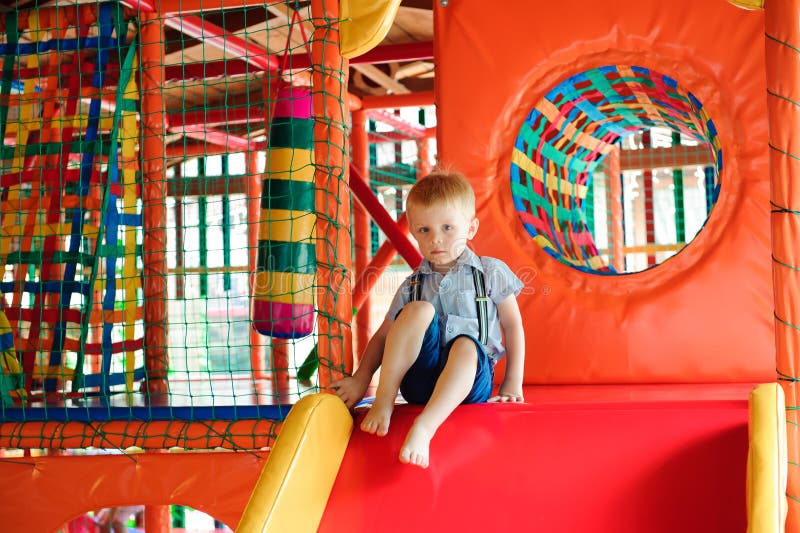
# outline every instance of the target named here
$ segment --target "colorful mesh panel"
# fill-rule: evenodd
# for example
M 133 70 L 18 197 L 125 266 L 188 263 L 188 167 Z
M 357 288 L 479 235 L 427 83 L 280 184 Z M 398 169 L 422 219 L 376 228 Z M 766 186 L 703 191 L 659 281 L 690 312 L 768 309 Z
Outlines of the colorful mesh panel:
M 0 105 L 0 133 L 4 142 L 0 156 L 0 273 L 12 266 L 13 279 L 0 280 L 0 292 L 11 296 L 5 312 L 19 342 L 17 349 L 24 369 L 26 391 L 54 392 L 66 381 L 71 381 L 74 393 L 91 386 L 107 392 L 111 386 L 125 384 L 128 391 L 144 377 L 143 358 L 141 282 L 139 264 L 141 260 L 141 189 L 136 145 L 140 136 L 137 113 L 139 95 L 135 75 L 138 46 L 128 38 L 128 24 L 119 5 L 108 3 L 98 5 L 96 19 L 86 19 L 88 11 L 78 9 L 74 27 L 53 27 L 57 20 L 39 19 L 34 11 L 24 17 L 27 27 L 18 26 L 17 14 L 6 16 L 6 43 L 0 45 L 4 64 L 0 94 L 3 104 L 16 103 L 13 114 L 9 105 Z M 103 107 L 103 98 L 113 100 L 113 112 Z

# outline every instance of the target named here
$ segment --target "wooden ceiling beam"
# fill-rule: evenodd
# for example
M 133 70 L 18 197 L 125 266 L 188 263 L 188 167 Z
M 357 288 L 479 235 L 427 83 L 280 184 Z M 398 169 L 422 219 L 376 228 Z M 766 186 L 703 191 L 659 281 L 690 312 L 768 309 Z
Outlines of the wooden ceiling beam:
M 352 64 L 351 67 L 362 74 L 383 87 L 388 91 L 395 94 L 407 94 L 411 92 L 407 87 L 382 71 L 373 65 L 369 64 Z

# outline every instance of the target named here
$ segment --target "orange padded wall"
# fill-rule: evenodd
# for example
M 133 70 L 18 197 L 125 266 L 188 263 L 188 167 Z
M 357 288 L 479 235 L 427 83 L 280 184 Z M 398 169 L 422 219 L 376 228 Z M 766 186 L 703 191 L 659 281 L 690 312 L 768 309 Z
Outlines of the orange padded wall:
M 528 293 L 519 298 L 527 333 L 526 383 L 653 383 L 773 381 L 775 367 L 769 225 L 769 196 L 763 12 L 742 10 L 720 0 L 690 0 L 630 2 L 575 0 L 548 3 L 511 0 L 490 8 L 481 0 L 461 0 L 442 7 L 435 1 L 439 154 L 441 163 L 466 172 L 476 189 L 481 226 L 473 245 L 479 254 L 501 257 L 524 279 Z M 640 273 L 610 278 L 578 272 L 550 257 L 526 234 L 513 207 L 509 183 L 510 152 L 525 117 L 547 91 L 571 75 L 604 65 L 637 65 L 670 76 L 699 99 L 718 129 L 723 157 L 720 197 L 705 227 L 685 250 L 660 266 Z

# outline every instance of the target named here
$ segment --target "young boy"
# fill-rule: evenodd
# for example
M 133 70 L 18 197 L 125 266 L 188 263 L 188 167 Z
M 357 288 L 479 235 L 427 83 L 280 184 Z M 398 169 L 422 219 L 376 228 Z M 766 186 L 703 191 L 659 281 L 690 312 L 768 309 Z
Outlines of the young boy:
M 354 375 L 334 382 L 331 387 L 349 408 L 362 399 L 376 369 L 382 367 L 374 404 L 361 423 L 361 430 L 380 436 L 387 434 L 398 389 L 409 403 L 426 405 L 409 430 L 399 456 L 400 461 L 426 468 L 429 463 L 429 444 L 437 429 L 459 404 L 490 401 L 521 402 L 524 355 L 524 336 L 521 316 L 516 299 L 523 285 L 503 262 L 489 257 L 480 258 L 466 246 L 478 230 L 479 221 L 475 216 L 475 196 L 469 182 L 459 173 L 435 172 L 417 182 L 410 191 L 407 203 L 407 214 L 412 235 L 417 241 L 424 259 L 419 267 L 399 288 L 383 323 L 369 342 Z M 495 361 L 507 354 L 506 372 L 497 396 L 491 397 Z

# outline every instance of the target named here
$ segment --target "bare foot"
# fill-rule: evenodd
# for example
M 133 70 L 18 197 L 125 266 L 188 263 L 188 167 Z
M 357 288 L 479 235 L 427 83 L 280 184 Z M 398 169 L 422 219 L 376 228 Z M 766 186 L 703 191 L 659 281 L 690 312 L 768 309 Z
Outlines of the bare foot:
M 408 433 L 400 452 L 399 459 L 402 463 L 410 464 L 425 468 L 429 467 L 429 445 L 433 435 L 432 433 L 418 423 L 414 423 Z
M 385 436 L 388 432 L 391 417 L 394 405 L 382 406 L 376 401 L 367 413 L 360 426 L 362 431 L 379 436 Z

